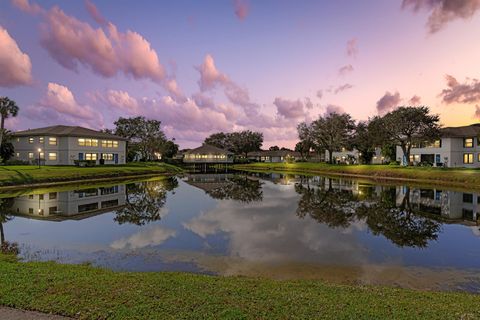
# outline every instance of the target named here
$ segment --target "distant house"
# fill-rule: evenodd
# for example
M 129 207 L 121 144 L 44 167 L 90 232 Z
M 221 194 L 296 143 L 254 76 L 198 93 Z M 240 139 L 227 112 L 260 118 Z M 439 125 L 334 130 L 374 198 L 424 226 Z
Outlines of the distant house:
M 215 163 L 233 163 L 234 158 L 234 154 L 232 152 L 210 145 L 201 145 L 203 146 L 193 149 L 189 150 L 184 153 L 183 162 L 186 163 L 190 163 L 194 164 L 198 163 L 202 164 Z
M 356 164 L 360 163 L 360 158 L 361 154 L 357 149 L 349 150 L 344 148 L 340 151 L 333 152 L 333 159 L 335 163 L 346 164 Z M 382 164 L 388 161 L 381 153 L 381 148 L 377 147 L 369 164 Z M 325 153 L 325 159 L 329 160 L 329 153 L 327 150 Z
M 276 163 L 300 160 L 301 156 L 299 152 L 292 151 L 288 150 L 262 150 L 248 153 L 248 159 L 253 161 L 262 162 L 269 162 Z
M 455 127 L 448 127 L 441 129 L 441 138 L 431 143 L 423 143 L 416 145 L 411 148 L 410 158 L 406 159 L 400 146 L 397 146 L 396 155 L 396 160 L 405 165 L 408 162 L 415 164 L 422 162 L 432 164 L 433 166 L 452 167 L 464 167 L 475 168 L 480 167 L 480 123 L 467 126 Z
M 18 131 L 13 133 L 14 159 L 19 160 L 27 161 L 33 164 L 38 162 L 38 158 L 44 165 L 74 165 L 77 160 L 88 160 L 100 163 L 101 158 L 105 164 L 125 164 L 126 160 L 126 139 L 118 136 L 77 126 L 71 126 L 57 125 L 48 127 Z

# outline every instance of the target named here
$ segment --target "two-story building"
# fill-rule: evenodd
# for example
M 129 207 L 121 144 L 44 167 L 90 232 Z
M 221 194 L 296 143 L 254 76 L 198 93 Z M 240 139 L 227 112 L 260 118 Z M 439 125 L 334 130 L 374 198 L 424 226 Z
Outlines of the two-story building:
M 459 127 L 447 127 L 440 130 L 441 134 L 440 138 L 432 143 L 427 143 L 416 145 L 411 148 L 410 159 L 406 159 L 401 148 L 397 145 L 396 155 L 397 161 L 405 165 L 408 162 L 415 164 L 422 162 L 430 163 L 434 166 L 453 167 L 464 167 L 475 168 L 480 167 L 480 123 Z
M 210 145 L 205 144 L 200 147 L 186 151 L 184 154 L 183 161 L 184 163 L 197 164 L 226 164 L 233 163 L 234 159 L 234 155 L 232 152 Z
M 126 164 L 126 139 L 112 134 L 93 130 L 77 126 L 71 126 L 58 125 L 54 126 L 20 131 L 13 133 L 14 159 L 26 161 L 36 165 L 40 159 L 40 164 L 49 165 L 74 165 L 76 161 L 88 160 L 100 163 L 101 158 L 104 164 Z

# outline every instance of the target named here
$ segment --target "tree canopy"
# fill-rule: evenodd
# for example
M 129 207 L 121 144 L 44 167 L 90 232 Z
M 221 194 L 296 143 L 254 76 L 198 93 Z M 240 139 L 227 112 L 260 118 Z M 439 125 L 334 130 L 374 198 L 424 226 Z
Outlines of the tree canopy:
M 208 137 L 204 140 L 204 144 L 208 144 L 224 149 L 228 150 L 238 155 L 243 155 L 246 157 L 249 152 L 261 150 L 260 149 L 263 143 L 263 134 L 259 132 L 253 132 L 249 130 L 245 130 L 245 131 L 226 133 L 221 132 L 213 134 Z

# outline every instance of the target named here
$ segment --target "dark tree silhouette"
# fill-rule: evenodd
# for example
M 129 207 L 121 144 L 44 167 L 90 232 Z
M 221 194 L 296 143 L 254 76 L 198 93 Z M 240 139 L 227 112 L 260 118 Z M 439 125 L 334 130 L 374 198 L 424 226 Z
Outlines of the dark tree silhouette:
M 120 224 L 129 223 L 137 225 L 144 225 L 157 220 L 161 218 L 160 213 L 163 206 L 165 205 L 167 197 L 167 192 L 174 190 L 178 186 L 178 182 L 176 178 L 172 177 L 167 179 L 128 184 L 126 187 L 126 207 L 116 211 L 116 217 L 113 219 Z
M 263 199 L 262 183 L 258 180 L 249 178 L 247 175 L 239 176 L 241 175 L 236 175 L 232 177 L 227 179 L 225 184 L 216 188 L 206 191 L 207 194 L 216 199 L 224 200 L 228 199 L 242 202 L 247 203 L 264 200 Z

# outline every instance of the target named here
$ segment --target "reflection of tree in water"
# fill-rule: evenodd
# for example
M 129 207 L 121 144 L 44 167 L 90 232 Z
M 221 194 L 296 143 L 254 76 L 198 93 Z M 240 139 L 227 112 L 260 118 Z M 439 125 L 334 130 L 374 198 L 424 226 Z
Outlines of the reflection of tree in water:
M 332 183 L 330 179 L 328 188 L 314 188 L 307 185 L 306 187 L 301 184 L 295 184 L 295 191 L 301 195 L 297 210 L 297 215 L 302 218 L 307 215 L 321 223 L 327 224 L 330 227 L 340 227 L 347 228 L 355 219 L 355 209 L 354 211 L 355 200 L 351 192 L 332 188 Z
M 369 205 L 363 205 L 358 208 L 357 215 L 359 219 L 364 219 L 374 235 L 383 235 L 398 246 L 402 247 L 406 246 L 411 247 L 427 247 L 430 240 L 437 240 L 441 225 L 438 221 L 433 220 L 414 212 L 410 203 L 410 188 L 407 188 L 401 204 L 396 207 L 395 198 L 395 189 L 390 189 L 385 192 L 382 192 L 382 196 L 374 202 Z
M 234 200 L 243 202 L 247 203 L 259 201 L 263 200 L 263 192 L 261 188 L 262 184 L 259 180 L 250 178 L 246 175 L 236 175 L 232 177 L 227 179 L 224 184 L 220 186 L 210 190 L 205 191 L 208 195 L 215 199 L 224 200 Z
M 382 191 L 379 196 L 371 192 L 355 195 L 351 191 L 334 189 L 330 180 L 327 188 L 313 187 L 297 184 L 294 189 L 301 195 L 298 205 L 297 214 L 300 218 L 308 215 L 317 221 L 332 227 L 338 227 L 347 228 L 353 221 L 364 220 L 374 235 L 383 235 L 399 247 L 426 247 L 429 241 L 437 239 L 441 224 L 437 221 L 428 218 L 412 210 L 410 203 L 410 189 L 408 188 L 400 205 L 396 206 L 396 188 L 388 188 Z
M 14 203 L 14 198 L 3 198 L 5 199 L 0 199 L 0 245 L 3 249 L 3 245 L 7 242 L 5 240 L 5 236 L 3 224 L 7 222 L 12 219 L 11 213 L 11 209 Z
M 166 202 L 167 192 L 174 190 L 178 186 L 178 182 L 176 178 L 172 177 L 171 178 L 159 180 L 134 183 L 126 185 L 126 206 L 121 209 L 116 211 L 116 217 L 113 219 L 120 224 L 129 223 L 139 225 L 143 225 L 161 219 L 161 210 Z

